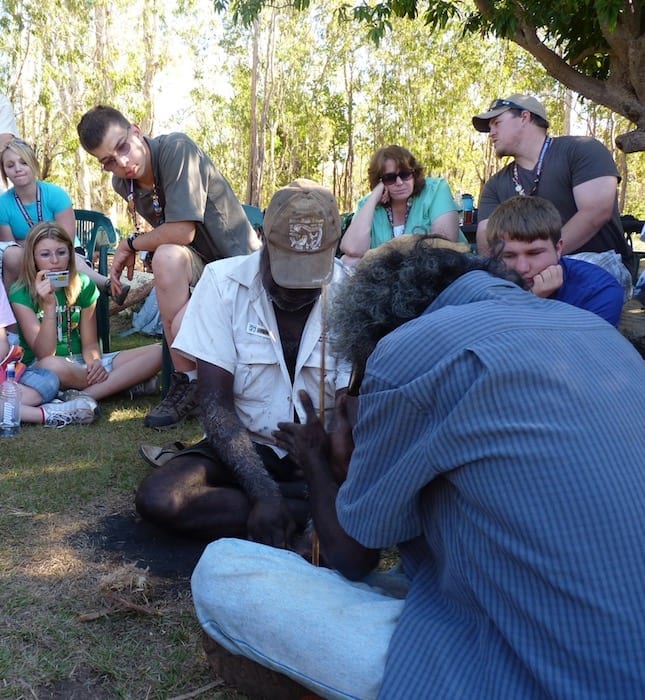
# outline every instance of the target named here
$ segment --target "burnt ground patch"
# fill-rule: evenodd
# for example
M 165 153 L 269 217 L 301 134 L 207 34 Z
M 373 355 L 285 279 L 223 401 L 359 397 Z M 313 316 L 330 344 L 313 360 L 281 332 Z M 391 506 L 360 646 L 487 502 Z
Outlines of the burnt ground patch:
M 189 580 L 193 570 L 199 559 L 207 543 L 185 537 L 163 530 L 144 520 L 133 510 L 108 514 L 70 537 L 73 546 L 93 551 L 93 557 L 98 560 L 107 558 L 126 563 L 132 563 L 143 569 L 148 568 L 150 574 L 156 577 L 179 581 Z

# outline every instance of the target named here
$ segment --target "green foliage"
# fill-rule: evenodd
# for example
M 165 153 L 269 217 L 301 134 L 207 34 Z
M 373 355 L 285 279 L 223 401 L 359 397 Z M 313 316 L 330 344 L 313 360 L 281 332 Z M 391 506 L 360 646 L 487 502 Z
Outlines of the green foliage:
M 645 150 L 645 105 L 642 96 L 645 91 L 645 58 L 642 49 L 645 19 L 640 0 L 626 4 L 620 0 L 536 0 L 528 4 L 520 0 L 473 0 L 474 6 L 467 0 L 384 0 L 380 2 L 361 1 L 354 5 L 340 4 L 332 10 L 343 22 L 351 19 L 364 25 L 369 39 L 378 47 L 392 30 L 397 18 L 416 21 L 421 20 L 429 35 L 458 26 L 463 37 L 474 36 L 511 40 L 535 56 L 551 75 L 571 89 L 616 111 L 637 126 L 637 132 L 620 136 L 618 143 L 628 152 Z M 249 23 L 259 16 L 266 0 L 232 0 L 231 6 L 236 16 Z M 227 0 L 217 0 L 217 8 L 229 7 Z

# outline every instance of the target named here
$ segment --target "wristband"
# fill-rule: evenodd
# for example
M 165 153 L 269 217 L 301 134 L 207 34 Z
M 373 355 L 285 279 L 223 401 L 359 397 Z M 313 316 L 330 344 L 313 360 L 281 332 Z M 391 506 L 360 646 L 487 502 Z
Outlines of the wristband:
M 137 235 L 136 233 L 132 233 L 126 238 L 127 244 L 130 250 L 134 253 L 138 252 L 136 248 L 134 247 L 133 242 Z

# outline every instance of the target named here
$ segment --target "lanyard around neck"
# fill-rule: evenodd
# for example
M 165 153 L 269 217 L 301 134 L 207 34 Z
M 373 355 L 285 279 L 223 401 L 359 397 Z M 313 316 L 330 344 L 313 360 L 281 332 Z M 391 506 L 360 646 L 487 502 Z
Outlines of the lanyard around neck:
M 14 187 L 13 193 L 18 207 L 27 223 L 30 228 L 34 226 L 35 222 L 31 218 L 18 194 L 16 192 Z M 36 188 L 36 195 L 37 223 L 43 221 L 42 203 L 41 190 L 37 183 Z
M 516 161 L 513 162 L 512 176 L 515 192 L 521 196 L 531 196 L 536 192 L 541 176 L 543 169 L 544 159 L 552 141 L 552 137 L 546 137 L 541 149 L 538 159 L 535 176 L 531 188 L 527 194 L 520 180 L 520 175 Z
M 129 189 L 127 199 L 127 205 L 133 224 L 135 231 L 139 236 L 142 233 L 141 224 L 138 218 L 135 203 L 135 192 L 134 179 L 129 179 Z M 155 227 L 164 223 L 164 210 L 156 186 L 156 182 L 153 182 L 153 187 L 150 196 L 151 196 L 153 212 L 156 219 Z

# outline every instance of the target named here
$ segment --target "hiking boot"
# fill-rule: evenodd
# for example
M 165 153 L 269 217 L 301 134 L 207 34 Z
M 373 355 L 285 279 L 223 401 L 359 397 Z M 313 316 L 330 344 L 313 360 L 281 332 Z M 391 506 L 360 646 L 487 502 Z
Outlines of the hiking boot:
M 157 429 L 163 429 L 173 427 L 189 416 L 197 416 L 199 411 L 197 385 L 197 380 L 189 381 L 188 376 L 180 372 L 173 372 L 169 389 L 165 399 L 147 414 L 144 421 L 145 426 Z
M 90 424 L 98 418 L 99 414 L 99 408 L 97 403 L 91 396 L 82 396 L 69 401 L 44 404 L 40 407 L 43 411 L 45 419 L 43 426 L 61 428 L 67 425 L 85 425 Z
M 159 393 L 159 382 L 158 375 L 155 375 L 148 380 L 139 383 L 127 390 L 126 393 L 132 401 L 136 398 L 155 395 Z

